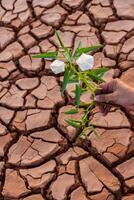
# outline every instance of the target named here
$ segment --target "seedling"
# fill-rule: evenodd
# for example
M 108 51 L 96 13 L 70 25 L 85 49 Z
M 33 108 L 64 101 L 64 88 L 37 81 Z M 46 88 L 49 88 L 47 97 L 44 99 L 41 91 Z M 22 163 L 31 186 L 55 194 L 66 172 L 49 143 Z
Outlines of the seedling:
M 72 109 L 65 112 L 65 115 L 74 114 L 79 113 L 79 109 L 82 108 L 84 109 L 84 114 L 80 120 L 70 119 L 66 120 L 66 123 L 75 128 L 81 130 L 81 134 L 78 136 L 83 139 L 87 138 L 88 135 L 92 130 L 96 135 L 97 133 L 94 126 L 90 123 L 89 119 L 89 115 L 96 103 L 95 100 L 95 91 L 99 88 L 99 84 L 103 82 L 104 82 L 103 77 L 103 76 L 108 70 L 107 68 L 103 67 L 102 66 L 96 69 L 93 69 L 94 61 L 94 57 L 88 54 L 90 54 L 99 49 L 102 48 L 102 45 L 91 46 L 86 48 L 82 47 L 82 42 L 80 42 L 75 50 L 66 47 L 60 36 L 58 32 L 56 30 L 56 35 L 60 45 L 60 47 L 59 51 L 51 52 L 47 52 L 39 54 L 32 56 L 35 58 L 43 58 L 47 60 L 51 60 L 53 61 L 50 65 L 51 70 L 56 74 L 63 73 L 64 71 L 64 76 L 61 88 L 61 94 L 64 95 L 68 84 L 73 83 L 75 84 L 75 90 L 73 91 L 75 95 L 75 109 Z M 81 101 L 81 96 L 84 92 L 88 91 L 91 93 L 93 98 L 92 102 L 84 104 Z

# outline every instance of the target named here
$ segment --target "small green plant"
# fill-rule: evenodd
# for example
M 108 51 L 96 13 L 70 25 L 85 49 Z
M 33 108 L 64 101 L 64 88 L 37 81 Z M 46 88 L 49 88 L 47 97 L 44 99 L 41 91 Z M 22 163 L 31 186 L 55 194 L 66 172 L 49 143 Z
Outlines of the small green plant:
M 50 67 L 52 71 L 56 74 L 58 74 L 64 72 L 64 76 L 62 84 L 61 91 L 62 95 L 64 95 L 66 88 L 69 83 L 75 83 L 75 90 L 73 91 L 75 95 L 75 109 L 72 109 L 65 112 L 65 115 L 74 114 L 79 113 L 79 108 L 83 108 L 84 110 L 84 114 L 81 119 L 81 120 L 70 119 L 66 120 L 66 124 L 67 123 L 71 126 L 81 130 L 81 132 L 80 137 L 84 139 L 86 138 L 88 134 L 92 131 L 96 134 L 98 134 L 97 133 L 94 126 L 90 123 L 89 119 L 89 115 L 91 111 L 95 105 L 95 91 L 99 88 L 99 84 L 105 81 L 102 78 L 104 74 L 108 71 L 108 69 L 103 67 L 100 67 L 96 69 L 92 69 L 94 64 L 94 57 L 88 54 L 90 54 L 99 49 L 103 46 L 101 45 L 91 46 L 86 48 L 82 47 L 82 43 L 80 42 L 75 50 L 71 49 L 66 47 L 60 37 L 59 33 L 56 30 L 56 35 L 60 44 L 60 46 L 59 51 L 53 52 L 47 52 L 39 54 L 32 56 L 35 58 L 43 58 L 49 60 L 55 60 L 51 63 Z M 87 104 L 81 103 L 81 94 L 88 91 L 92 94 L 93 99 L 92 103 L 85 103 Z

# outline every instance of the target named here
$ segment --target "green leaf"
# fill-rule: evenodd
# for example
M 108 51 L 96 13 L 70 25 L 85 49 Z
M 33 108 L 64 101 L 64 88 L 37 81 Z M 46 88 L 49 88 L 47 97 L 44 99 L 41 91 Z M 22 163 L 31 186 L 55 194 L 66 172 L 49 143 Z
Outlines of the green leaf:
M 85 53 L 89 53 L 90 51 L 90 53 L 99 49 L 102 48 L 102 45 L 95 45 L 97 46 L 92 46 L 85 48 L 78 48 L 75 53 L 75 59 L 77 59 L 81 54 Z
M 77 76 L 73 74 L 70 78 L 69 81 L 69 83 L 78 83 L 78 76 Z
M 75 91 L 76 105 L 79 106 L 80 104 L 80 97 L 82 92 L 81 88 L 82 87 L 77 84 L 76 87 Z
M 69 63 L 70 61 L 71 63 L 71 55 L 69 50 L 68 49 L 68 48 L 63 49 L 65 50 L 65 57 Z
M 102 67 L 92 70 L 93 73 L 99 77 L 102 78 L 104 74 L 108 71 L 109 71 L 109 69 L 104 67 Z
M 85 114 L 82 118 L 82 125 L 85 126 L 88 120 L 87 117 L 89 117 Z
M 89 72 L 87 75 L 93 80 L 99 81 L 103 82 L 103 79 L 99 77 L 92 72 Z
M 60 37 L 60 33 L 59 35 L 58 31 L 56 31 L 56 35 L 58 40 L 60 44 L 60 45 L 65 52 L 65 56 L 67 60 L 67 61 L 71 62 L 71 57 L 69 49 L 65 47 L 65 46 Z
M 75 114 L 79 112 L 79 110 L 77 109 L 71 109 L 67 111 L 64 113 L 68 115 L 69 114 Z
M 78 80 L 74 78 L 73 78 L 69 80 L 69 83 L 78 83 Z
M 56 35 L 61 47 L 64 49 L 65 48 L 64 44 L 61 39 L 60 36 L 59 32 L 57 31 L 55 31 Z
M 31 56 L 34 58 L 39 58 L 52 59 L 56 59 L 58 53 L 56 52 L 43 52 L 45 53 L 41 53 L 36 55 Z
M 81 88 L 80 95 L 88 91 L 88 88 Z M 76 97 L 76 87 L 75 90 L 71 91 L 75 94 Z
M 77 59 L 78 50 L 79 50 L 82 44 L 81 40 L 78 44 L 78 46 L 75 51 L 73 55 L 73 58 L 76 59 Z
M 86 93 L 84 92 L 88 91 L 88 88 L 81 88 L 81 94 Z
M 92 79 L 94 80 L 103 82 L 103 79 L 102 78 L 105 73 L 110 69 L 106 68 L 102 67 L 104 68 L 100 68 L 94 69 L 91 71 L 87 71 L 87 75 Z
M 69 79 L 71 75 L 72 72 L 70 71 L 66 68 L 65 67 L 64 77 L 61 89 L 62 96 L 63 95 L 66 89 L 68 82 L 69 84 Z
M 79 121 L 71 119 L 66 119 L 68 120 L 65 120 L 69 125 L 73 127 L 79 129 L 77 128 L 81 128 L 81 121 Z
M 68 119 L 79 124 L 83 123 L 81 121 L 81 120 L 72 119 Z

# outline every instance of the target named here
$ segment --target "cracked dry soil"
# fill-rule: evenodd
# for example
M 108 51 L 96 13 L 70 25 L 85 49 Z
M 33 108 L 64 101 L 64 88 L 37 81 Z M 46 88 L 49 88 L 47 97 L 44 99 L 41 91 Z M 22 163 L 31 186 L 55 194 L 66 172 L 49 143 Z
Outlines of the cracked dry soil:
M 84 142 L 77 139 L 75 129 L 65 124 L 63 112 L 70 107 L 68 99 L 61 96 L 60 91 L 61 78 L 53 75 L 49 68 L 50 62 L 39 59 L 32 59 L 30 54 L 48 51 L 52 51 L 58 49 L 58 42 L 54 35 L 54 29 L 59 30 L 64 41 L 67 47 L 75 48 L 80 40 L 83 42 L 83 46 L 95 45 L 99 43 L 104 45 L 102 50 L 94 53 L 95 61 L 95 67 L 101 66 L 105 66 L 111 69 L 107 79 L 117 77 L 134 87 L 134 0 L 15 0 L 0 0 L 0 200 L 99 200 L 134 200 L 134 113 L 127 113 L 123 110 L 113 108 L 106 117 L 103 117 L 96 107 L 93 111 L 92 122 L 96 127 L 100 134 L 99 140 L 93 133 L 89 136 L 88 140 Z M 66 89 L 69 97 L 73 85 Z

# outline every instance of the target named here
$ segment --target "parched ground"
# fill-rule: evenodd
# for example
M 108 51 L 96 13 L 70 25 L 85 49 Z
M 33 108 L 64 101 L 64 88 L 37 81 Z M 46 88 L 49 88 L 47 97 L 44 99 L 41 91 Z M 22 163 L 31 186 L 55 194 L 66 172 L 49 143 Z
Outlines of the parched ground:
M 100 66 L 106 66 L 113 69 L 109 76 L 119 77 L 129 85 L 134 86 L 134 0 L 24 0 L 0 0 L 0 189 L 1 193 L 0 200 L 53 200 L 134 200 L 134 142 L 133 119 L 133 113 L 127 113 L 123 110 L 113 108 L 105 118 L 97 109 L 94 110 L 91 121 L 97 128 L 100 134 L 99 138 L 92 134 L 89 137 L 87 141 L 80 141 L 75 130 L 65 124 L 64 117 L 64 111 L 69 109 L 67 98 L 63 99 L 60 93 L 60 77 L 55 77 L 49 69 L 50 62 L 46 62 L 40 59 L 32 59 L 30 55 L 37 52 L 52 51 L 58 49 L 58 44 L 54 34 L 55 29 L 60 30 L 62 38 L 64 39 L 66 46 L 75 48 L 79 41 L 83 41 L 83 46 L 88 46 L 100 43 L 104 45 L 102 51 L 94 53 L 95 59 L 95 67 Z M 69 95 L 73 86 L 69 86 L 68 91 Z

